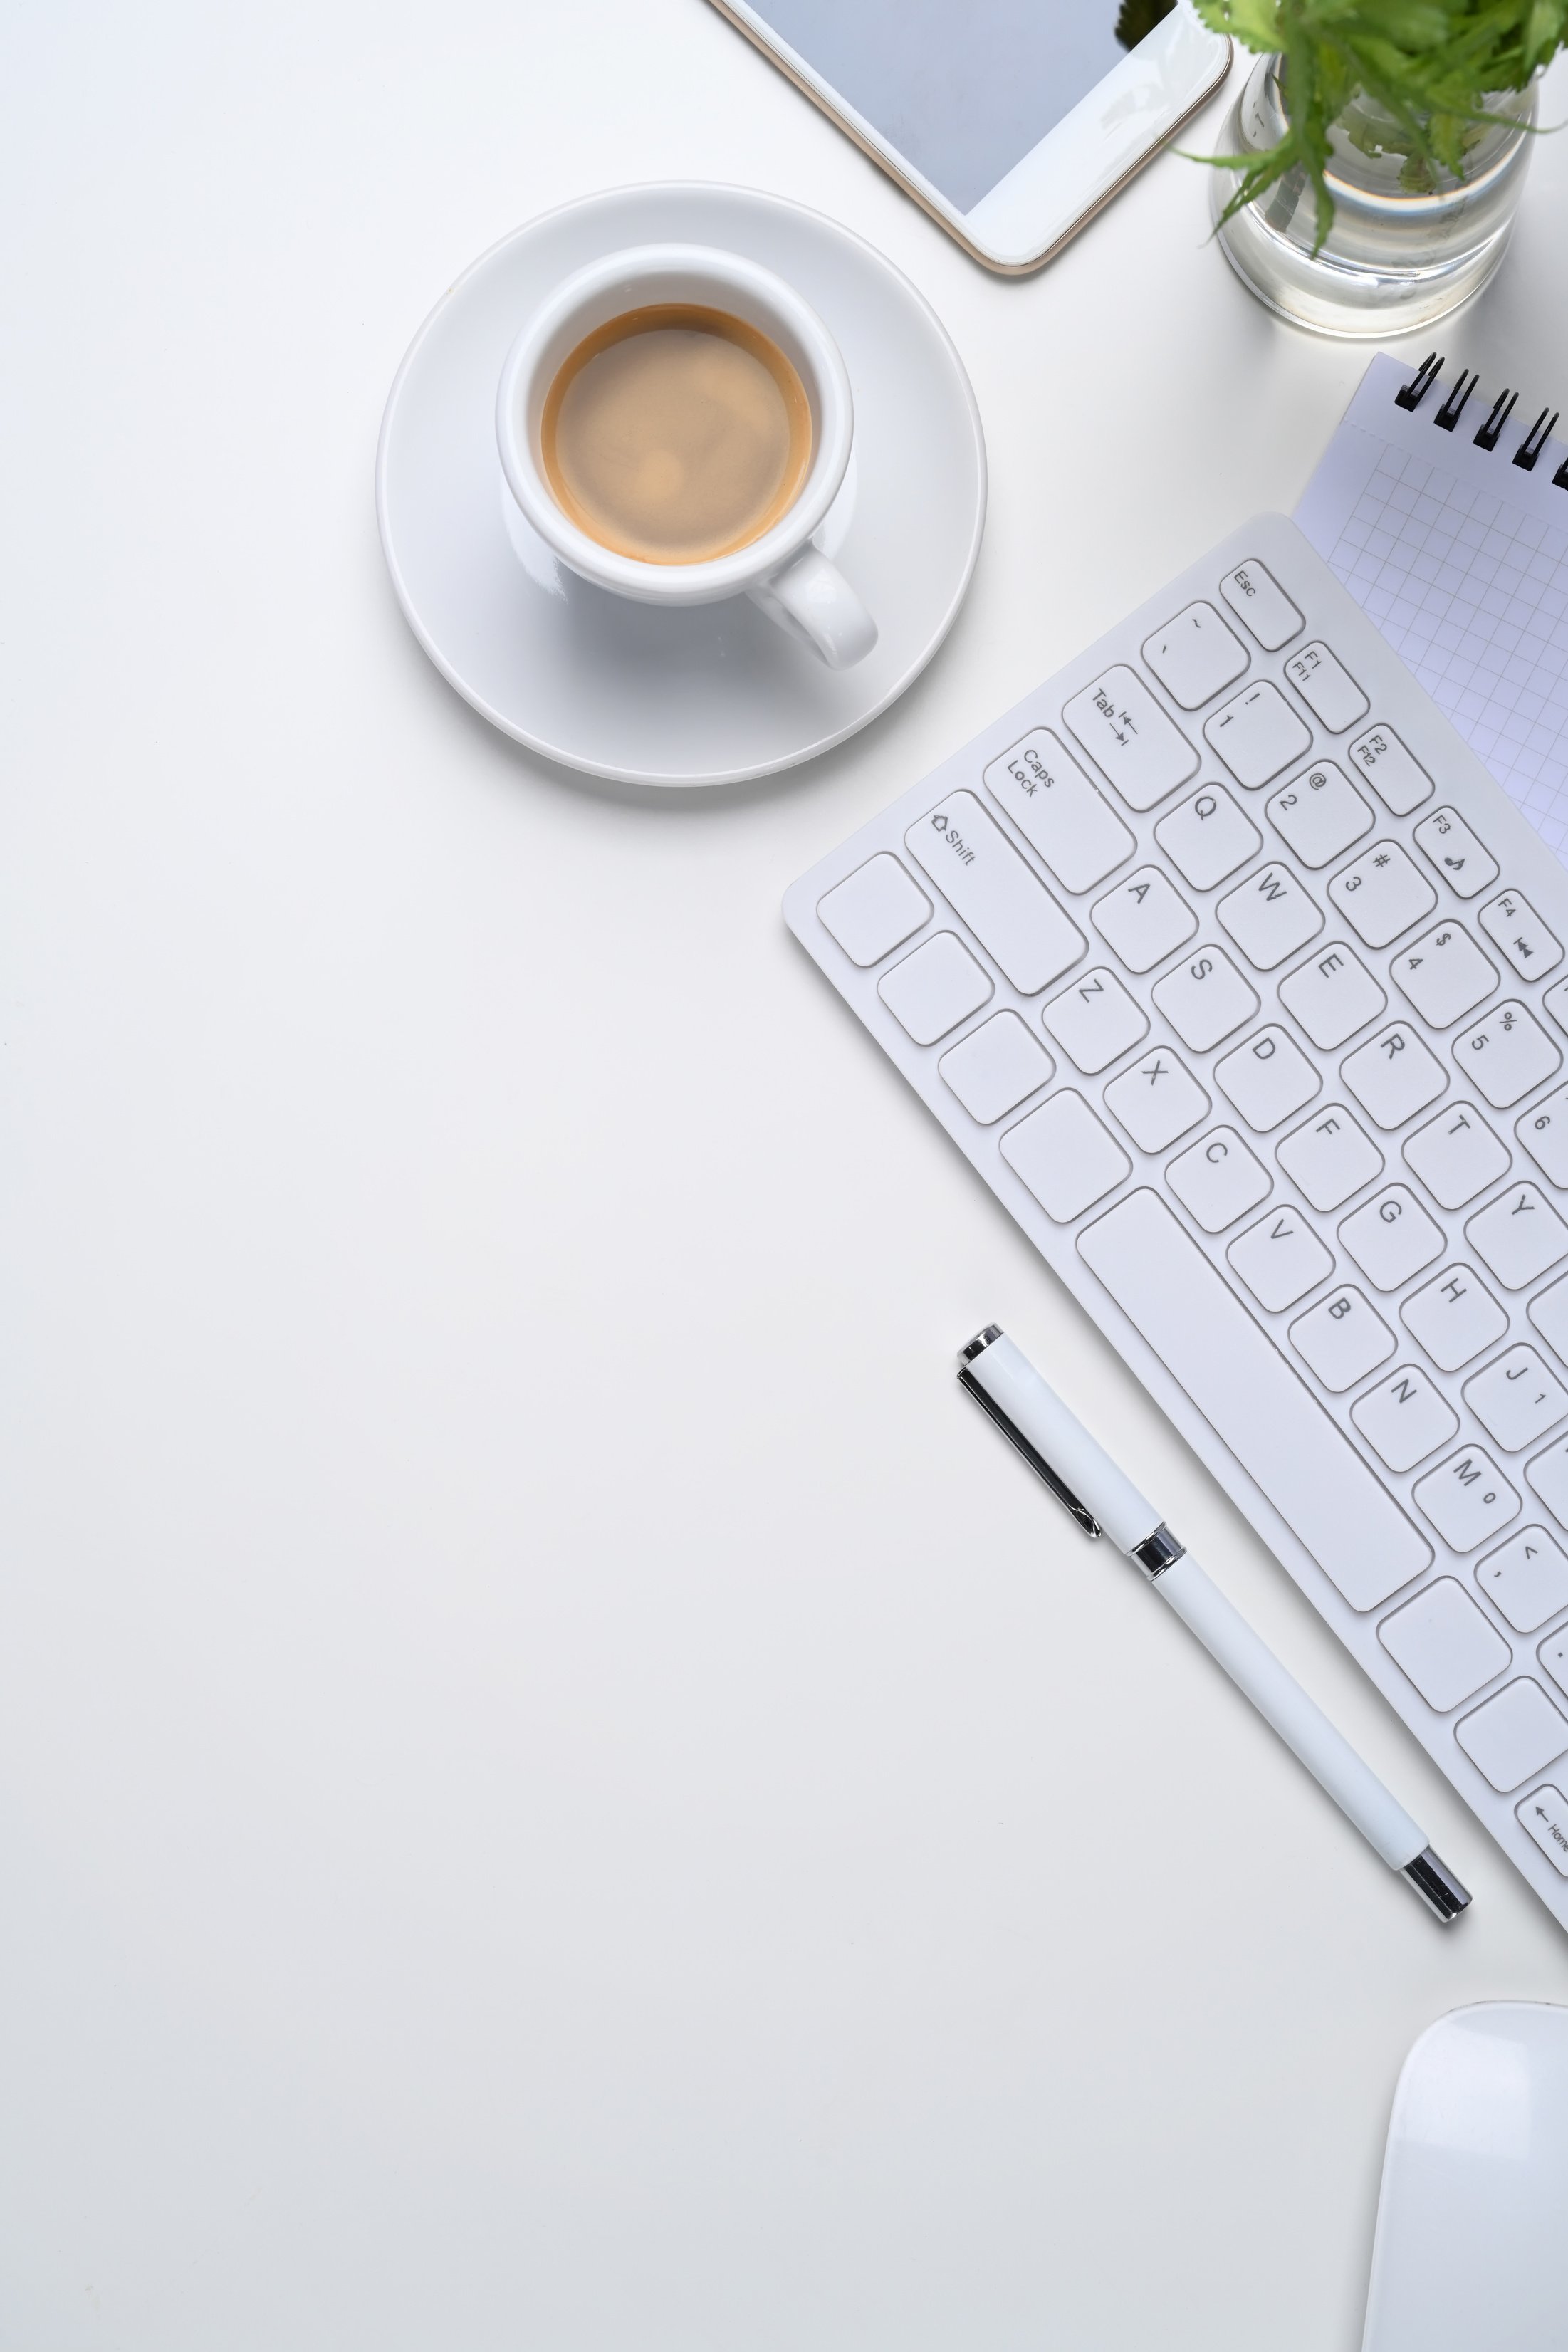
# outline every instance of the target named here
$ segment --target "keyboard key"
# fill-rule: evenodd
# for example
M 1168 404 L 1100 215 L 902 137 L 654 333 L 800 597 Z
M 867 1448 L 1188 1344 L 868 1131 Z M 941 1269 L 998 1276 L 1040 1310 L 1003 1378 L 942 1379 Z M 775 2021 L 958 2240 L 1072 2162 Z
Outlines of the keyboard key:
M 1544 1769 L 1568 1748 L 1568 1719 L 1558 1711 L 1539 1684 L 1526 1677 L 1512 1682 L 1456 1727 L 1456 1739 L 1499 1793 L 1507 1793 Z
M 1200 756 L 1131 667 L 1117 664 L 1065 705 L 1065 723 L 1131 808 L 1142 813 L 1152 807 L 1197 771 Z
M 1394 1334 L 1359 1290 L 1351 1288 L 1340 1291 L 1311 1308 L 1289 1327 L 1291 1341 L 1324 1387 L 1335 1394 L 1344 1391 L 1385 1360 L 1394 1350 Z
M 1056 1094 L 1000 1139 L 1002 1155 L 1055 1223 L 1068 1223 L 1123 1181 L 1131 1170 L 1127 1155 L 1080 1096 L 1069 1088 Z
M 1560 1358 L 1568 1364 L 1568 1276 L 1540 1292 L 1528 1305 L 1526 1310 L 1528 1317 Z
M 1330 882 L 1328 893 L 1367 946 L 1380 949 L 1433 912 L 1438 902 L 1436 890 L 1398 845 L 1385 840 L 1374 845 Z
M 1443 1209 L 1455 1210 L 1464 1206 L 1510 1169 L 1510 1154 L 1472 1104 L 1452 1103 L 1406 1139 L 1402 1148 L 1405 1159 Z
M 1135 851 L 1136 838 L 1052 731 L 1037 727 L 983 772 L 986 787 L 1064 888 L 1077 895 L 1095 886 Z
M 1317 640 L 1292 655 L 1285 664 L 1285 676 L 1312 710 L 1320 724 L 1330 733 L 1341 733 L 1364 717 L 1370 707 L 1366 695 L 1327 646 Z
M 1220 1127 L 1185 1150 L 1166 1166 L 1165 1183 L 1205 1233 L 1218 1234 L 1267 1197 L 1272 1187 L 1272 1178 L 1234 1129 Z
M 1317 951 L 1292 973 L 1278 983 L 1279 997 L 1317 1046 L 1325 1051 L 1335 1049 L 1384 1012 L 1388 1002 L 1384 989 L 1348 947 L 1339 944 Z
M 1016 990 L 1025 996 L 1037 993 L 1079 959 L 1087 943 L 972 793 L 957 790 L 910 829 L 905 837 L 908 848 Z
M 1390 1470 L 1403 1474 L 1449 1441 L 1459 1429 L 1459 1419 L 1424 1371 L 1409 1364 L 1387 1376 L 1352 1407 L 1351 1418 Z
M 1557 1045 L 1524 1005 L 1511 1000 L 1496 1007 L 1481 1023 L 1455 1041 L 1452 1050 L 1456 1064 L 1494 1108 L 1507 1108 L 1556 1073 L 1563 1059 Z
M 1497 880 L 1499 866 L 1466 821 L 1451 807 L 1442 807 L 1420 822 L 1414 829 L 1415 840 L 1459 898 L 1468 899 Z
M 1474 1574 L 1479 1586 L 1517 1632 L 1531 1633 L 1568 1607 L 1568 1555 L 1542 1526 L 1531 1525 L 1512 1534 L 1504 1544 L 1476 1565 Z
M 1222 707 L 1204 726 L 1205 740 L 1246 789 L 1259 789 L 1310 750 L 1311 732 L 1270 681 L 1263 680 L 1250 686 Z
M 1477 1693 L 1511 1665 L 1511 1649 L 1455 1579 L 1447 1577 L 1437 1579 L 1379 1625 L 1379 1639 L 1429 1705 L 1439 1713 L 1447 1713 Z
M 1192 1051 L 1206 1052 L 1251 1019 L 1258 1010 L 1258 997 L 1228 957 L 1218 948 L 1206 948 L 1194 958 L 1179 965 L 1152 987 L 1152 1000 L 1163 1016 Z
M 1374 817 L 1371 807 L 1333 762 L 1322 762 L 1306 772 L 1269 799 L 1266 808 L 1271 822 L 1302 864 L 1315 870 L 1328 864 L 1373 827 Z
M 1345 1219 L 1339 1228 L 1340 1243 L 1375 1288 L 1392 1292 L 1443 1254 L 1445 1235 L 1404 1184 L 1391 1185 Z
M 1085 1263 L 1247 1473 L 1353 1609 L 1372 1609 L 1426 1570 L 1433 1551 L 1377 1477 L 1164 1203 L 1148 1190 L 1138 1190 L 1079 1234 L 1077 1247 Z
M 1505 1335 L 1508 1328 L 1508 1316 L 1468 1265 L 1452 1265 L 1408 1297 L 1400 1307 L 1401 1319 L 1441 1371 L 1456 1371 Z
M 1544 1504 L 1564 1526 L 1568 1526 L 1568 1438 L 1560 1437 L 1525 1466 L 1525 1477 Z
M 1272 1025 L 1258 1032 L 1215 1064 L 1215 1079 L 1247 1124 L 1258 1133 L 1269 1133 L 1320 1092 L 1321 1076 L 1283 1029 Z
M 1558 1690 L 1568 1696 L 1568 1633 L 1560 1632 L 1550 1636 L 1539 1646 L 1537 1654 L 1540 1663 Z
M 1215 904 L 1216 918 L 1258 970 L 1271 971 L 1321 930 L 1324 917 L 1315 902 L 1284 866 L 1267 865 Z
M 1560 1791 L 1548 1784 L 1534 1791 L 1514 1809 L 1521 1824 L 1561 1874 L 1568 1877 L 1568 1801 Z
M 1264 1308 L 1275 1313 L 1289 1308 L 1332 1274 L 1334 1259 L 1301 1214 L 1291 1207 L 1274 1209 L 1228 1247 L 1227 1258 L 1238 1276 Z
M 1149 1051 L 1103 1089 L 1106 1106 L 1142 1150 L 1152 1153 L 1162 1151 L 1206 1117 L 1211 1107 L 1207 1094 L 1167 1047 Z
M 1392 730 L 1378 725 L 1350 744 L 1348 757 L 1359 768 L 1386 807 L 1396 816 L 1406 815 L 1433 794 L 1433 782 Z
M 1145 1013 L 1110 969 L 1101 967 L 1089 971 L 1047 1002 L 1041 1013 L 1043 1024 L 1078 1067 L 1088 1076 L 1098 1073 L 1142 1041 L 1150 1026 Z
M 1506 1452 L 1518 1452 L 1533 1444 L 1568 1412 L 1568 1392 L 1532 1347 L 1518 1344 L 1465 1382 L 1463 1393 L 1470 1409 L 1492 1440 Z
M 1220 582 L 1220 593 L 1259 645 L 1268 651 L 1276 651 L 1304 626 L 1301 614 L 1263 564 L 1249 559 Z
M 1481 910 L 1479 918 L 1481 928 L 1506 956 L 1515 971 L 1528 980 L 1545 976 L 1563 960 L 1563 947 L 1519 891 L 1506 890 Z
M 1556 1091 L 1520 1118 L 1513 1129 L 1519 1141 L 1554 1185 L 1568 1188 L 1568 1086 Z
M 1394 1023 L 1347 1056 L 1341 1066 L 1342 1080 L 1377 1125 L 1388 1130 L 1398 1127 L 1445 1092 L 1447 1082 L 1445 1073 L 1415 1030 L 1402 1023 Z
M 1568 1254 L 1568 1227 L 1533 1183 L 1517 1183 L 1468 1221 L 1464 1231 L 1471 1245 L 1503 1288 L 1522 1289 Z
M 1482 1003 L 1498 985 L 1498 971 L 1459 923 L 1441 922 L 1393 957 L 1389 969 L 1394 982 L 1429 1026 L 1439 1029 L 1449 1026 Z
M 1137 973 L 1147 971 L 1190 939 L 1198 928 L 1196 916 L 1163 874 L 1154 867 L 1145 866 L 1116 887 L 1090 908 L 1090 920 L 1129 969 Z
M 1251 659 L 1238 638 L 1210 604 L 1200 602 L 1190 604 L 1144 642 L 1142 650 L 1145 662 L 1173 698 L 1183 709 L 1194 710 L 1244 674 Z
M 931 903 L 899 862 L 888 853 L 879 853 L 825 895 L 816 907 L 819 919 L 852 962 L 864 969 L 875 963 L 921 928 L 931 915 Z
M 939 1058 L 938 1069 L 945 1084 L 973 1119 L 982 1126 L 992 1125 L 1051 1078 L 1055 1065 L 1016 1013 L 1009 1010 L 998 1013 Z
M 1161 819 L 1154 828 L 1156 840 L 1190 885 L 1198 890 L 1209 890 L 1236 871 L 1261 848 L 1261 836 L 1257 828 L 1223 787 L 1208 785 Z
M 1276 1147 L 1276 1159 L 1315 1209 L 1326 1213 L 1335 1209 L 1383 1173 L 1385 1163 L 1383 1154 L 1343 1106 L 1334 1105 L 1321 1110 Z
M 1483 1449 L 1468 1446 L 1423 1476 L 1413 1487 L 1413 1499 L 1453 1550 L 1461 1554 L 1473 1550 L 1505 1527 L 1520 1512 L 1520 1497 Z
M 923 1046 L 936 1042 L 986 1002 L 994 992 L 990 979 L 952 932 L 942 931 L 925 942 L 886 973 L 879 984 L 879 994 L 914 1041 Z

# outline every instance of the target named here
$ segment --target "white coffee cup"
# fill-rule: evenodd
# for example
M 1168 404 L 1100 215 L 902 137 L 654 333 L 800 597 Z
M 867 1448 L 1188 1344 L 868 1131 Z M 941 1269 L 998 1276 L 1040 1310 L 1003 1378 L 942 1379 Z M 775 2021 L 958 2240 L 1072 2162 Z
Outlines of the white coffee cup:
M 521 328 L 504 362 L 497 399 L 497 436 L 506 483 L 527 521 L 571 570 L 605 589 L 646 603 L 674 607 L 698 605 L 743 594 L 834 668 L 848 667 L 868 655 L 877 641 L 877 625 L 847 579 L 812 542 L 843 482 L 853 436 L 853 404 L 848 378 L 837 345 L 816 312 L 779 277 L 738 255 L 705 247 L 666 244 L 626 249 L 588 266 L 559 286 Z M 570 519 L 552 496 L 542 463 L 541 427 L 546 396 L 563 362 L 585 337 L 615 317 L 658 302 L 698 304 L 734 314 L 773 339 L 798 373 L 809 404 L 813 434 L 811 464 L 796 498 L 778 521 L 747 546 L 714 559 L 688 563 L 657 563 L 625 555 L 601 544 Z

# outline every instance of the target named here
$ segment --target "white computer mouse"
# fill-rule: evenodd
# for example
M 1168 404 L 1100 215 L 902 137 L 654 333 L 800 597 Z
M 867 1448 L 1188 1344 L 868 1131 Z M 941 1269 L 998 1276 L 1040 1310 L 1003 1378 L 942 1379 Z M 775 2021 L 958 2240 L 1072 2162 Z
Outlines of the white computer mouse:
M 1479 2003 L 1446 2014 L 1416 2040 L 1396 2086 L 1378 2210 L 1363 2352 L 1563 2352 L 1568 2344 L 1568 2008 L 1523 2001 Z

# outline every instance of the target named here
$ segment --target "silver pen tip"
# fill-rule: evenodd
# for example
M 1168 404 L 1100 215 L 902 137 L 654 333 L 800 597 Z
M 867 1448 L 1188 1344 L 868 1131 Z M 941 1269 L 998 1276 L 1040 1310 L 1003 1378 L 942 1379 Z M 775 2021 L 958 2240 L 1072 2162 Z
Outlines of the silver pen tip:
M 1447 1925 L 1470 1904 L 1471 1896 L 1429 1846 L 1402 1868 L 1404 1873 L 1439 1920 Z

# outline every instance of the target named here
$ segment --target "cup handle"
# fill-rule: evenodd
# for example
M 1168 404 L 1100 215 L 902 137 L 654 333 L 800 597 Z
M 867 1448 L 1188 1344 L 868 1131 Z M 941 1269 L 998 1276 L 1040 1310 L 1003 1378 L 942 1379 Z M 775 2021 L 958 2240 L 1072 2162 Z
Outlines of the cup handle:
M 833 669 L 848 668 L 862 660 L 879 641 L 877 625 L 848 582 L 827 558 L 809 542 L 767 579 L 753 584 L 746 593 L 784 631 L 807 645 Z

